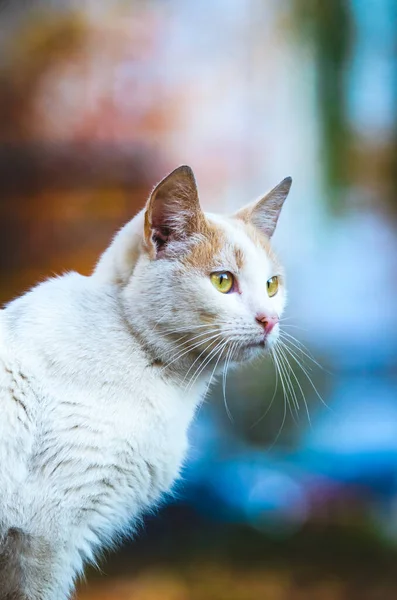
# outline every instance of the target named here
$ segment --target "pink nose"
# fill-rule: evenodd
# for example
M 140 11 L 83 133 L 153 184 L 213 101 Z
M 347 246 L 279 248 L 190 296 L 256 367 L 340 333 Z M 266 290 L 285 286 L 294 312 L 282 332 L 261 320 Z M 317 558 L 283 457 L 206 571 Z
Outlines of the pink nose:
M 275 326 L 279 321 L 279 319 L 277 315 L 270 315 L 270 316 L 262 314 L 258 314 L 256 318 L 257 322 L 264 328 L 265 332 L 268 336 L 271 332 Z

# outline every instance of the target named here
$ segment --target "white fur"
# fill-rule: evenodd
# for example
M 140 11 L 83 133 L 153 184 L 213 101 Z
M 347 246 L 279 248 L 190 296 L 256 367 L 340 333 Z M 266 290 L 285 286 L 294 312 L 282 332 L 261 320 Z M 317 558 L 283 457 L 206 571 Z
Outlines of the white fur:
M 274 273 L 274 265 L 264 249 L 255 245 L 237 221 L 211 215 L 207 218 L 227 233 L 228 245 L 214 260 L 214 266 L 235 271 L 232 248 L 239 247 L 245 256 L 244 268 L 237 274 L 241 293 L 223 295 L 213 287 L 208 276 L 170 260 L 151 260 L 142 243 L 143 212 L 117 235 L 90 278 L 73 273 L 47 281 L 8 305 L 0 314 L 0 398 L 2 405 L 0 424 L 0 522 L 2 531 L 15 526 L 35 538 L 47 541 L 52 552 L 50 569 L 39 594 L 28 596 L 33 600 L 65 600 L 71 592 L 74 579 L 82 571 L 84 560 L 93 560 L 96 552 L 130 530 L 142 511 L 155 504 L 178 476 L 187 448 L 187 430 L 206 389 L 214 364 L 211 360 L 186 394 L 186 373 L 197 360 L 198 352 L 188 353 L 167 367 L 167 362 L 180 351 L 176 339 L 184 334 L 169 336 L 166 329 L 191 328 L 190 338 L 200 333 L 199 309 L 213 313 L 217 334 L 240 344 L 261 339 L 263 333 L 254 316 L 259 312 L 276 311 L 280 316 L 285 302 L 284 290 L 272 299 L 267 296 L 266 282 Z M 236 348 L 235 360 L 243 360 L 264 351 L 259 348 Z

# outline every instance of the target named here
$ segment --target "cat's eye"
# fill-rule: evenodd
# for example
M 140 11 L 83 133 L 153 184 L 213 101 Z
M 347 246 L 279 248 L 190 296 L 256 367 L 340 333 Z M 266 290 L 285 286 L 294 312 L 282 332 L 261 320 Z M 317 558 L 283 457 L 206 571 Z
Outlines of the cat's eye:
M 267 282 L 267 288 L 268 296 L 271 297 L 275 296 L 278 290 L 279 285 L 279 281 L 277 276 L 272 276 Z
M 234 282 L 234 278 L 231 272 L 216 272 L 211 274 L 210 277 L 211 282 L 217 290 L 225 294 L 231 291 L 233 287 Z

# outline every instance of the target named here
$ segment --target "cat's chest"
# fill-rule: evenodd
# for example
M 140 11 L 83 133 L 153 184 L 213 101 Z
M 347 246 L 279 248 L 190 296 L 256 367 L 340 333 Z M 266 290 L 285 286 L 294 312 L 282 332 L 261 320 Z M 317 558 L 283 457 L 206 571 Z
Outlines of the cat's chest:
M 187 406 L 183 404 L 183 399 L 176 393 L 168 393 L 167 397 L 162 397 L 161 402 L 153 401 L 153 396 L 147 396 L 142 392 L 138 403 L 131 403 L 131 398 L 124 398 L 121 403 L 123 408 L 119 414 L 113 416 L 113 421 L 109 426 L 109 434 L 106 444 L 118 464 L 127 472 L 131 472 L 135 469 L 141 474 L 148 487 L 148 492 L 156 495 L 160 492 L 168 490 L 178 473 L 187 449 L 187 433 L 194 411 L 190 405 L 194 401 L 190 399 L 184 399 Z
M 40 445 L 43 450 L 38 453 L 41 462 L 37 466 L 50 485 L 59 493 L 68 496 L 72 505 L 80 506 L 82 496 L 89 506 L 108 505 L 118 505 L 119 511 L 136 512 L 155 501 L 161 493 L 167 491 L 178 474 L 187 450 L 187 430 L 194 413 L 196 400 L 169 386 L 152 386 L 148 384 L 130 391 L 110 390 L 96 394 L 86 390 L 77 390 L 59 396 L 55 405 L 47 416 Z

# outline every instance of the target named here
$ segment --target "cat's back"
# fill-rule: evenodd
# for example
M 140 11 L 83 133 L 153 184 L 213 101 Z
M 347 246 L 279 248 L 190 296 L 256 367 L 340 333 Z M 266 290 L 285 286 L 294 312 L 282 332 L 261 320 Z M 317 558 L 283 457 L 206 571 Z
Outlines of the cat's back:
M 15 430 L 22 426 L 26 426 L 27 410 L 26 403 L 31 404 L 28 376 L 24 371 L 11 348 L 9 327 L 6 320 L 7 309 L 2 309 L 0 312 L 0 403 L 3 417 L 0 421 L 0 429 L 2 424 L 6 426 L 6 419 L 3 418 L 8 416 L 8 422 Z
M 27 477 L 28 471 L 27 459 L 33 446 L 35 423 L 33 405 L 34 401 L 29 386 L 29 381 L 14 359 L 10 347 L 6 321 L 6 310 L 2 309 L 0 313 L 0 407 L 1 413 L 0 430 L 0 511 L 3 524 L 7 521 L 6 517 L 12 519 L 16 506 L 15 500 Z
M 6 319 L 6 310 L 1 308 L 0 313 L 0 404 L 2 413 L 4 417 L 0 421 L 0 429 L 6 425 L 6 420 L 12 419 L 14 405 L 12 401 L 16 402 L 14 397 L 17 393 L 14 377 L 15 366 L 10 348 L 9 336 L 7 336 Z
M 7 362 L 7 348 L 5 332 L 5 309 L 0 309 L 0 390 L 3 383 L 6 378 L 5 375 L 6 371 L 5 367 Z

